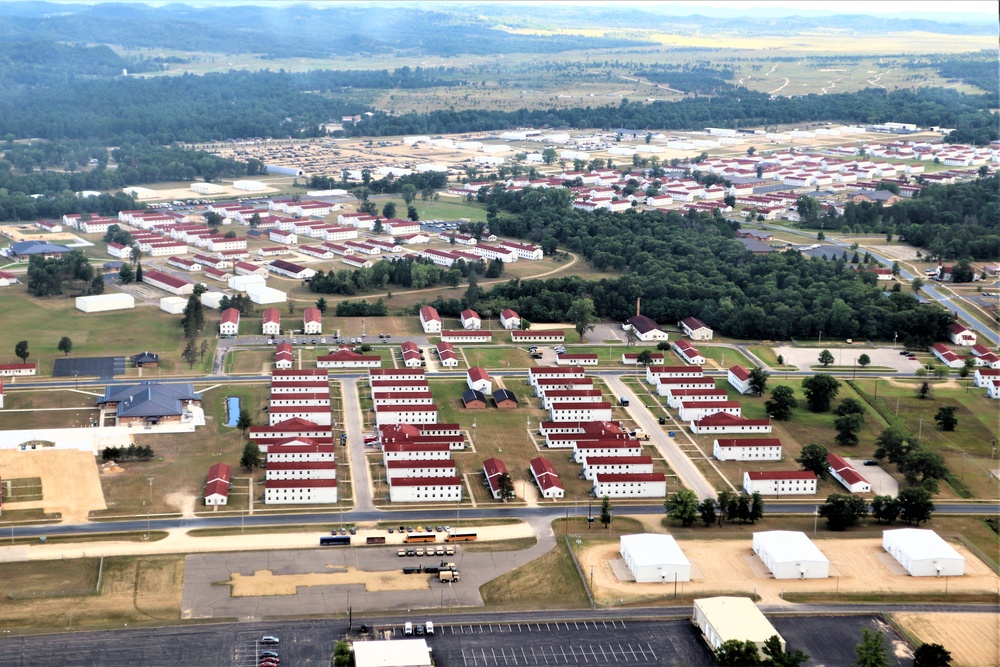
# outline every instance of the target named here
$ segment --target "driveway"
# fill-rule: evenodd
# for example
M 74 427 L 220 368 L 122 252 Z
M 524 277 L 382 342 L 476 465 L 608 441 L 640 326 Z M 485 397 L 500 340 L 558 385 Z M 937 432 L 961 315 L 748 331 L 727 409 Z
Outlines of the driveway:
M 601 376 L 615 396 L 623 396 L 629 399 L 629 405 L 626 410 L 644 432 L 649 434 L 651 443 L 655 445 L 669 465 L 686 487 L 694 491 L 700 500 L 716 498 L 716 491 L 696 466 L 660 428 L 657 417 L 651 414 L 637 395 L 618 377 L 607 375 Z

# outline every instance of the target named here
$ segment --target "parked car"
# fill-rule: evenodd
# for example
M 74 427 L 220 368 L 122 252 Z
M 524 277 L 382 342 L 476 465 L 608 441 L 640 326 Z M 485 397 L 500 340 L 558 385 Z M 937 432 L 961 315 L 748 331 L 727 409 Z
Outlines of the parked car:
M 863 462 L 863 465 L 868 466 L 877 466 L 878 462 L 875 460 L 870 459 Z
M 261 640 L 261 644 L 265 644 L 274 645 L 281 643 L 278 637 L 272 636 L 263 636 Z

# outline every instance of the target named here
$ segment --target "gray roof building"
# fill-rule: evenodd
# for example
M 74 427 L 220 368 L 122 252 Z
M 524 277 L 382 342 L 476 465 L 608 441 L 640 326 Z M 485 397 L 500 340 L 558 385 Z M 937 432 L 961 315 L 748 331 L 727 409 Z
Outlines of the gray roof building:
M 117 404 L 116 411 L 118 420 L 143 418 L 150 421 L 166 417 L 178 417 L 184 414 L 185 402 L 202 400 L 200 394 L 195 393 L 191 383 L 165 384 L 150 381 L 132 385 L 118 385 L 106 387 L 104 396 L 98 401 L 98 405 Z
M 10 245 L 10 251 L 11 255 L 17 258 L 24 258 L 36 255 L 47 257 L 57 256 L 62 254 L 71 252 L 72 249 L 62 245 L 54 244 L 42 241 L 24 241 L 20 242 L 15 242 Z

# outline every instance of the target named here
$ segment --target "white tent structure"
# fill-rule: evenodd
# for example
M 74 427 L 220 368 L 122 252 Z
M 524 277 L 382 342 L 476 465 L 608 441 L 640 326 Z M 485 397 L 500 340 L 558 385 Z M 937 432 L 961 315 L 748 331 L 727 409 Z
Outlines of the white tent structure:
M 135 307 L 135 301 L 133 295 L 122 293 L 108 293 L 110 294 L 94 295 L 77 297 L 75 302 L 76 308 L 86 313 L 92 313 L 116 310 L 131 309 Z
M 263 305 L 282 303 L 287 302 L 287 296 L 285 292 L 262 285 L 251 285 L 247 287 L 246 292 L 251 301 L 256 304 Z
M 964 576 L 965 559 L 960 553 L 932 530 L 924 529 L 904 528 L 883 531 L 883 548 L 913 576 Z
M 760 649 L 771 636 L 777 635 L 784 651 L 786 644 L 777 631 L 749 598 L 720 596 L 711 598 L 695 599 L 693 608 L 694 622 L 701 631 L 713 652 L 723 643 L 730 640 L 753 641 Z
M 663 582 L 690 582 L 690 563 L 672 536 L 656 534 L 635 534 L 620 536 L 620 553 L 638 583 Z
M 789 531 L 766 531 L 753 533 L 753 550 L 777 579 L 799 579 L 828 578 L 830 562 L 803 532 Z
M 431 650 L 425 639 L 397 639 L 393 640 L 357 641 L 353 645 L 356 667 L 429 667 L 433 664 L 431 660 Z

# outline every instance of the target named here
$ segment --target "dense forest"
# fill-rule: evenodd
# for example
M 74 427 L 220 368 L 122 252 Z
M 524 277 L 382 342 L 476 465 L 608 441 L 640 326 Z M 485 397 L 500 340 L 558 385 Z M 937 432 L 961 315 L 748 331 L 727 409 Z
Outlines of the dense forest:
M 993 176 L 948 186 L 934 185 L 926 187 L 916 199 L 905 199 L 889 207 L 865 202 L 858 204 L 847 202 L 842 216 L 831 211 L 824 215 L 803 218 L 802 225 L 814 229 L 841 229 L 846 233 L 884 233 L 898 236 L 900 240 L 927 250 L 930 256 L 950 260 L 964 258 L 987 260 L 1000 258 L 1000 178 Z
M 708 65 L 681 65 L 659 64 L 633 73 L 655 83 L 665 84 L 671 88 L 685 93 L 714 94 L 734 88 L 730 82 L 735 76 L 732 70 L 712 67 Z
M 711 97 L 695 97 L 673 102 L 657 101 L 649 104 L 625 100 L 618 106 L 539 110 L 522 109 L 512 112 L 482 110 L 448 111 L 394 115 L 380 113 L 348 128 L 347 133 L 353 136 L 453 133 L 500 130 L 518 127 L 665 129 L 670 130 L 697 130 L 707 126 L 744 127 L 823 121 L 858 123 L 909 122 L 923 126 L 938 125 L 957 129 L 949 138 L 954 141 L 983 144 L 1000 137 L 995 117 L 988 110 L 996 101 L 989 96 L 964 95 L 948 89 L 928 88 L 887 92 L 883 89 L 867 89 L 860 92 L 773 98 L 768 95 L 740 88 Z
M 1000 78 L 998 74 L 996 54 L 995 51 L 979 54 L 964 54 L 960 56 L 933 56 L 912 61 L 901 65 L 907 68 L 934 67 L 942 77 L 976 86 L 981 89 L 996 96 L 1000 87 Z
M 531 190 L 494 195 L 491 230 L 498 234 L 518 236 L 539 243 L 551 237 L 562 247 L 581 255 L 598 268 L 622 268 L 624 276 L 592 282 L 578 277 L 512 281 L 496 286 L 472 302 L 462 301 L 461 305 L 486 310 L 510 306 L 532 322 L 563 321 L 572 301 L 586 294 L 593 299 L 598 317 L 621 321 L 634 314 L 636 298 L 641 297 L 643 313 L 659 322 L 675 322 L 687 316 L 697 316 L 723 335 L 748 339 L 836 338 L 892 339 L 897 332 L 900 342 L 916 345 L 943 338 L 953 317 L 936 305 L 921 305 L 913 295 L 902 291 L 885 292 L 843 259 L 809 258 L 794 250 L 760 256 L 750 254 L 735 240 L 732 225 L 720 217 L 676 213 L 614 214 L 604 211 L 585 213 L 569 209 L 565 197 L 554 191 Z M 447 313 L 457 305 L 442 299 L 437 304 Z

